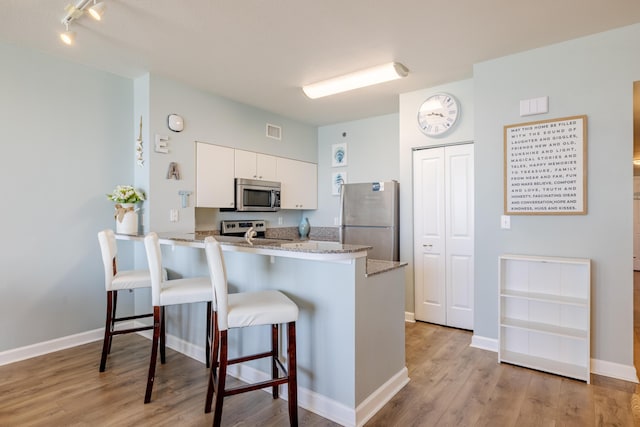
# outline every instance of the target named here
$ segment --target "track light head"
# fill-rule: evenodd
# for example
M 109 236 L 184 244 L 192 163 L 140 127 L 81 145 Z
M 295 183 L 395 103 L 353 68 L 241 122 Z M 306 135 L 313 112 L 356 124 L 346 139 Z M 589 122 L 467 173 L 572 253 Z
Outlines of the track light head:
M 106 7 L 104 2 L 101 1 L 96 3 L 96 1 L 94 0 L 94 2 L 93 6 L 89 7 L 88 10 L 89 15 L 94 19 L 98 21 L 102 20 L 102 15 L 103 15 Z
M 60 37 L 61 41 L 67 45 L 71 45 L 74 43 L 75 37 L 75 32 L 71 31 L 69 31 L 69 27 L 67 22 L 65 25 L 67 30 L 61 33 L 60 32 Z

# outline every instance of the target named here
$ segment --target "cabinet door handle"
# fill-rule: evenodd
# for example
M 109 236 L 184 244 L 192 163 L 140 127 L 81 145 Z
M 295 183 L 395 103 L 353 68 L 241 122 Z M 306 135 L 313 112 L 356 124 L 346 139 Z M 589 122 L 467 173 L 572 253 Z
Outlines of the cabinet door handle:
M 431 244 L 423 244 L 423 247 L 427 248 L 431 248 L 434 246 Z

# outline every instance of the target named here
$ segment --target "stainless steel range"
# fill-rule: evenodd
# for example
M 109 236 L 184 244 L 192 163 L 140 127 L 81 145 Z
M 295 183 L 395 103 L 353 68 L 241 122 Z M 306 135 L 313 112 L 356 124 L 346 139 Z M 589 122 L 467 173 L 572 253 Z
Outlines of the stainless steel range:
M 252 228 L 257 233 L 256 237 L 264 237 L 266 229 L 266 220 L 222 220 L 221 223 L 221 235 L 236 236 L 243 236 L 248 230 Z

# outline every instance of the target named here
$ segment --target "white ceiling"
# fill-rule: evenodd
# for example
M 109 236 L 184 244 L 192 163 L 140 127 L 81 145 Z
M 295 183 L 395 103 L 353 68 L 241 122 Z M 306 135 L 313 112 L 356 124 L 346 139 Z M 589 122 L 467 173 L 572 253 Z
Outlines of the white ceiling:
M 398 94 L 472 77 L 474 63 L 618 27 L 640 22 L 640 0 L 635 0 L 354 0 L 105 0 L 107 9 L 102 23 L 85 16 L 74 22 L 71 29 L 77 32 L 77 43 L 71 47 L 63 45 L 58 39 L 65 5 L 76 0 L 2 0 L 0 19 L 0 41 L 27 47 L 131 78 L 150 72 L 184 82 L 204 90 L 311 124 L 321 125 L 398 112 Z M 390 61 L 400 61 L 411 70 L 408 78 L 317 100 L 307 99 L 299 87 L 305 84 Z

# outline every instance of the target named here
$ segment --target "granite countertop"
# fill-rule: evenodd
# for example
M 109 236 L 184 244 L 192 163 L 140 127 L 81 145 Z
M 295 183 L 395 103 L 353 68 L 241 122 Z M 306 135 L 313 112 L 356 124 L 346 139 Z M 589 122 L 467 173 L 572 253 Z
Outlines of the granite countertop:
M 255 238 L 252 241 L 253 244 L 249 244 L 243 237 L 235 236 L 222 236 L 215 232 L 199 231 L 194 233 L 179 233 L 163 232 L 157 233 L 160 239 L 170 240 L 180 243 L 192 245 L 197 247 L 204 246 L 204 239 L 208 236 L 212 236 L 223 245 L 248 248 L 278 250 L 283 251 L 303 252 L 319 254 L 339 254 L 360 252 L 364 252 L 372 248 L 371 246 L 342 244 L 338 242 L 303 239 Z
M 334 241 L 302 239 L 287 235 L 286 238 L 254 238 L 252 246 L 243 237 L 235 236 L 225 236 L 219 235 L 218 231 L 198 231 L 193 233 L 177 232 L 158 232 L 159 240 L 164 244 L 178 245 L 199 248 L 204 248 L 204 239 L 208 236 L 212 236 L 229 250 L 258 253 L 260 254 L 322 260 L 333 260 L 348 259 L 366 256 L 366 252 L 372 246 L 344 244 Z M 407 262 L 401 262 L 382 260 L 367 259 L 366 276 L 378 274 L 406 266 Z M 143 240 L 144 235 L 131 235 L 117 234 L 117 239 L 132 240 Z

